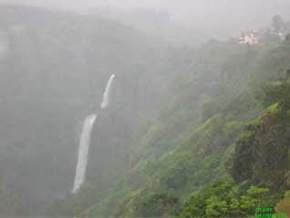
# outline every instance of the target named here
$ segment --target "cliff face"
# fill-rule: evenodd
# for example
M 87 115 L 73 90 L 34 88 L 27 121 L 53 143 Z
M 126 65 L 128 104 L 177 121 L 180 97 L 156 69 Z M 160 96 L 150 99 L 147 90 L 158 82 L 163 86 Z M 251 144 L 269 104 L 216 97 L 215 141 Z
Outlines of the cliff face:
M 236 181 L 241 182 L 247 180 L 255 183 L 256 184 L 263 184 L 275 188 L 287 185 L 287 173 L 289 169 L 289 154 L 288 156 L 289 149 L 290 137 L 289 118 L 282 115 L 281 111 L 278 104 L 275 104 L 268 108 L 266 112 L 260 117 L 249 125 L 237 142 L 234 158 L 232 174 Z

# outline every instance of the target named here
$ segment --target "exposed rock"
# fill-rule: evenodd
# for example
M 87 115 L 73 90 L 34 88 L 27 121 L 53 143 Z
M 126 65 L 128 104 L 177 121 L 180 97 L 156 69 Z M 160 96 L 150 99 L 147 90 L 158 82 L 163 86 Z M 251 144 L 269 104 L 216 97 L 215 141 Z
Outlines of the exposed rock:
M 254 182 L 256 184 L 263 184 L 275 188 L 282 186 L 287 185 L 287 173 L 289 169 L 289 158 L 288 154 L 290 139 L 290 130 L 287 124 L 287 120 L 281 120 L 282 118 L 277 105 L 276 106 L 276 110 L 272 111 L 269 110 L 262 116 L 249 125 L 237 142 L 233 165 L 232 174 L 236 181 L 242 182 L 246 180 Z

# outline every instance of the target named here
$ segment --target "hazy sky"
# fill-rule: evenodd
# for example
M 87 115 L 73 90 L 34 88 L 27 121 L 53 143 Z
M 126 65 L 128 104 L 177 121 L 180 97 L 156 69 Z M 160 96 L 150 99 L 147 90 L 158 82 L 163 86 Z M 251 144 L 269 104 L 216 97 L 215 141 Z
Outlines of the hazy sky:
M 44 6 L 52 8 L 86 11 L 89 9 L 97 8 L 101 6 L 112 6 L 124 9 L 147 8 L 151 9 L 168 11 L 176 21 L 185 24 L 204 25 L 206 28 L 227 29 L 234 25 L 242 30 L 250 26 L 257 27 L 269 23 L 272 16 L 276 14 L 280 14 L 289 18 L 290 14 L 290 0 L 0 0 L 0 3 L 7 3 L 30 4 L 40 6 Z
M 179 17 L 191 17 L 198 16 L 196 17 L 204 16 L 204 18 L 210 15 L 214 16 L 221 15 L 225 16 L 230 15 L 241 15 L 249 13 L 253 13 L 262 11 L 266 14 L 273 11 L 284 14 L 290 11 L 290 0 L 0 0 L 0 2 L 9 3 L 32 4 L 42 6 L 47 6 L 55 8 L 59 8 L 84 10 L 97 7 L 100 5 L 106 5 L 129 9 L 136 8 L 153 8 L 159 10 L 166 10 Z

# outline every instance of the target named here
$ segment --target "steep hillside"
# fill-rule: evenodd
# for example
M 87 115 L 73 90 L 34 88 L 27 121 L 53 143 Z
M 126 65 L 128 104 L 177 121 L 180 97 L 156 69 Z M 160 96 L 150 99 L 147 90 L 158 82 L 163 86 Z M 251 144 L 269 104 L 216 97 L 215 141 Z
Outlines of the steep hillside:
M 0 216 L 107 217 L 222 217 L 252 217 L 257 207 L 275 207 L 275 212 L 290 212 L 286 205 L 289 201 L 289 170 L 290 52 L 290 25 L 281 19 L 273 19 L 272 27 L 259 33 L 259 43 L 255 45 L 240 44 L 238 39 L 223 41 L 211 40 L 198 48 L 178 47 L 173 48 L 134 29 L 116 22 L 91 15 L 80 15 L 62 12 L 54 12 L 28 7 L 0 6 L 0 69 L 3 75 L 0 80 L 0 172 Z M 86 182 L 77 194 L 70 194 L 73 181 L 81 123 L 88 114 L 97 110 L 107 78 L 113 73 L 117 76 L 112 92 L 112 103 L 110 108 L 100 114 L 93 131 Z M 285 36 L 281 40 L 280 29 Z
M 161 111 L 160 115 L 146 125 L 133 145 L 134 151 L 131 170 L 123 181 L 114 189 L 110 193 L 103 202 L 84 210 L 81 216 L 153 217 L 168 216 L 193 217 L 199 216 L 214 217 L 226 216 L 237 217 L 254 215 L 257 206 L 274 207 L 289 186 L 289 108 L 289 83 L 286 76 L 289 71 L 290 44 L 288 40 L 281 42 L 277 40 L 270 40 L 266 34 L 262 44 L 256 46 L 248 46 L 238 45 L 232 41 L 222 43 L 213 41 L 201 47 L 199 51 L 189 52 L 192 58 L 190 68 L 194 72 L 181 74 L 171 87 L 174 92 L 171 103 Z M 285 209 L 276 208 L 276 212 L 285 212 Z

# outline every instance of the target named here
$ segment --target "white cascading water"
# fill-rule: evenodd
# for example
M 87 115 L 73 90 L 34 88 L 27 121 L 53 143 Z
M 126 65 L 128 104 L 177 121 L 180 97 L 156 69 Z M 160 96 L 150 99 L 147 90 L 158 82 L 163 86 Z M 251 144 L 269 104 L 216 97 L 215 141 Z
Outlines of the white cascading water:
M 80 138 L 80 142 L 78 154 L 78 163 L 76 169 L 76 173 L 75 177 L 73 191 L 71 192 L 76 193 L 79 189 L 80 187 L 83 183 L 85 178 L 87 162 L 88 160 L 88 154 L 90 142 L 91 132 L 95 121 L 98 115 L 94 114 L 90 114 L 92 115 L 87 116 L 83 124 L 82 132 Z
M 104 109 L 108 107 L 109 103 L 110 97 L 112 86 L 112 84 L 115 78 L 115 76 L 116 75 L 112 74 L 109 79 L 106 86 L 103 96 L 103 100 L 100 106 L 102 110 L 103 109 Z
M 88 116 L 87 116 L 83 124 L 82 132 L 81 132 L 79 148 L 78 155 L 78 162 L 77 164 L 75 178 L 72 193 L 77 193 L 84 181 L 86 176 L 86 172 L 88 159 L 89 148 L 90 146 L 91 134 L 93 127 L 94 124 L 97 117 L 97 114 L 92 114 Z M 103 95 L 103 99 L 101 105 L 100 104 L 101 109 L 104 109 L 108 107 L 109 103 L 112 86 L 115 76 L 116 75 L 112 74 L 109 79 L 106 85 L 106 87 Z

